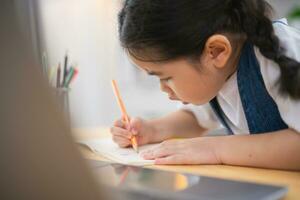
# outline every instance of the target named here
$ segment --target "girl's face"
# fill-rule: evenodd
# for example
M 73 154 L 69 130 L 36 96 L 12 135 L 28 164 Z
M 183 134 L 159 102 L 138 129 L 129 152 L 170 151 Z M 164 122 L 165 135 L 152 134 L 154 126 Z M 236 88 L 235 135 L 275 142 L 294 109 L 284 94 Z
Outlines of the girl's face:
M 184 58 L 166 62 L 146 62 L 138 60 L 133 57 L 130 57 L 134 64 L 144 70 L 150 75 L 156 75 L 160 80 L 160 84 L 162 92 L 166 92 L 171 100 L 177 100 L 185 103 L 189 103 L 197 105 L 205 104 L 215 97 L 228 78 L 235 70 L 234 65 L 229 58 L 231 55 L 231 47 L 225 46 L 224 48 L 224 43 L 216 45 L 216 44 L 205 49 L 200 59 L 195 63 Z
M 204 64 L 200 66 L 196 66 L 185 59 L 180 59 L 164 63 L 159 63 L 145 62 L 141 61 L 131 58 L 134 63 L 142 69 L 146 71 L 149 75 L 153 75 L 157 76 L 160 80 L 160 87 L 163 92 L 166 92 L 171 100 L 176 100 L 180 101 L 184 103 L 189 103 L 198 105 L 206 103 L 216 96 L 217 92 L 220 90 L 226 79 L 220 74 L 214 68 Z

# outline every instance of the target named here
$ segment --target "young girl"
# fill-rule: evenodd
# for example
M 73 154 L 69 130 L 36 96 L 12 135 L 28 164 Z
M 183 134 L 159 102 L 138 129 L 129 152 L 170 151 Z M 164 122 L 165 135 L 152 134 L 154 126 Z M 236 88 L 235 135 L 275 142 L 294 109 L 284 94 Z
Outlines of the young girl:
M 111 130 L 114 141 L 122 147 L 131 146 L 130 139 L 133 135 L 137 136 L 139 145 L 158 142 L 162 142 L 158 148 L 143 153 L 144 159 L 154 159 L 156 164 L 223 164 L 294 170 L 300 170 L 300 31 L 290 27 L 283 21 L 271 22 L 269 18 L 270 6 L 263 0 L 127 0 L 119 16 L 119 29 L 121 43 L 134 63 L 149 74 L 159 77 L 162 91 L 166 92 L 171 100 L 177 100 L 190 105 L 184 105 L 182 109 L 163 118 L 147 121 L 137 118 L 131 118 L 130 129 L 126 129 L 121 120 L 116 121 Z M 210 137 L 201 137 L 210 129 L 218 128 L 220 124 L 227 129 L 228 136 Z M 179 140 L 167 140 L 172 138 L 186 138 Z

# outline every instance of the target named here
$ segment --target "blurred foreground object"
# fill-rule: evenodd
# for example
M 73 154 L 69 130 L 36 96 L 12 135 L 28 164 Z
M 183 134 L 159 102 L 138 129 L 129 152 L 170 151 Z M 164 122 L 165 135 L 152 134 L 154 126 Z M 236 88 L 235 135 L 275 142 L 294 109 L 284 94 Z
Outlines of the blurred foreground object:
M 0 77 L 1 96 L 0 105 L 0 168 L 1 186 L 0 199 L 41 199 L 46 200 L 50 199 L 63 200 L 70 199 L 74 200 L 78 199 L 109 199 L 102 195 L 101 188 L 94 180 L 89 168 L 86 165 L 72 140 L 70 131 L 57 107 L 55 106 L 54 99 L 46 82 L 43 78 L 42 72 L 37 61 L 29 35 L 26 29 L 28 27 L 23 18 L 29 12 L 28 7 L 30 0 L 2 0 L 0 10 L 0 66 L 1 70 Z

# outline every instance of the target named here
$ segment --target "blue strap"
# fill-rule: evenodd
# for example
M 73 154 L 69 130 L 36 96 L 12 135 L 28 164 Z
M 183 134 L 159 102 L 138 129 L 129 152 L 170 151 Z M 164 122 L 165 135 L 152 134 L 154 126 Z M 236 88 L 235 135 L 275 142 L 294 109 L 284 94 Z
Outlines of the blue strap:
M 243 49 L 241 56 L 237 73 L 237 79 L 240 96 L 243 107 L 247 121 L 250 133 L 252 134 L 272 132 L 289 128 L 282 119 L 279 111 L 277 105 L 273 99 L 269 94 L 265 86 L 263 78 L 261 73 L 259 64 L 255 55 L 254 49 L 252 44 L 246 43 Z
M 210 101 L 210 104 L 212 108 L 218 119 L 227 130 L 230 135 L 233 135 L 233 131 L 232 130 L 228 124 L 225 119 L 225 114 L 221 108 L 218 102 L 216 96 L 214 99 Z

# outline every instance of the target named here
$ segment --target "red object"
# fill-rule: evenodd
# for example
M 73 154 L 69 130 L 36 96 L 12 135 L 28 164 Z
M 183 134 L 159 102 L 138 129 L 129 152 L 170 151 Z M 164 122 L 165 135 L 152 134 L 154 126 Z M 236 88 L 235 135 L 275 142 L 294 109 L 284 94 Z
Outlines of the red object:
M 75 80 L 78 75 L 79 72 L 77 68 L 74 68 L 74 74 L 72 78 L 71 79 L 70 83 L 71 83 Z

